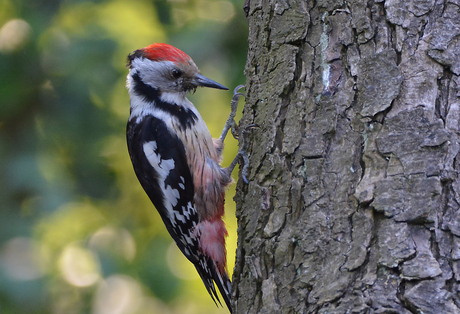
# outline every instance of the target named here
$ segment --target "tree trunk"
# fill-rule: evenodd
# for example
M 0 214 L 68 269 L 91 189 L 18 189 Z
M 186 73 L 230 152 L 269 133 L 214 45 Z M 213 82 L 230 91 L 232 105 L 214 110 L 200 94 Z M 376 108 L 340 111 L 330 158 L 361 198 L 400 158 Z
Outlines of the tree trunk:
M 249 49 L 247 65 L 247 101 L 241 126 L 257 123 L 260 127 L 250 132 L 248 185 L 239 180 L 237 193 L 238 245 L 233 286 L 236 313 L 460 313 L 459 287 L 460 273 L 460 181 L 458 176 L 460 80 L 460 1 L 410 0 L 366 1 L 352 0 L 345 2 L 329 1 L 251 0 L 249 12 Z

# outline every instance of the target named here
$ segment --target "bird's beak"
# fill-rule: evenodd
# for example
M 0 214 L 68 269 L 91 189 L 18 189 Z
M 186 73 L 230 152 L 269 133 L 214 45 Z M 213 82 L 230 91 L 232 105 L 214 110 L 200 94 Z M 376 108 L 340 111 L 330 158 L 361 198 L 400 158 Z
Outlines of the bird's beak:
M 197 74 L 195 77 L 194 84 L 195 82 L 196 86 L 206 87 L 224 90 L 228 90 L 228 88 L 200 74 Z

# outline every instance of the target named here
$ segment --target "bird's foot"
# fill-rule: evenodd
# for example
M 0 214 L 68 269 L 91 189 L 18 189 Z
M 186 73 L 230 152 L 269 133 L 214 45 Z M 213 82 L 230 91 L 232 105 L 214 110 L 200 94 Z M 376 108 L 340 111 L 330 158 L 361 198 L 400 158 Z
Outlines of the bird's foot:
M 239 85 L 234 89 L 233 96 L 231 102 L 231 111 L 219 139 L 223 142 L 229 130 L 231 129 L 232 134 L 235 139 L 238 139 L 238 136 L 237 125 L 234 119 L 236 114 L 237 109 L 239 100 L 241 96 L 246 96 L 243 94 L 238 92 L 239 90 L 240 89 L 244 87 L 244 85 Z
M 242 136 L 240 140 L 240 147 L 237 154 L 229 167 L 226 168 L 226 169 L 230 175 L 238 162 L 239 161 L 242 166 L 241 175 L 243 180 L 247 185 L 249 182 L 247 178 L 247 173 L 249 165 L 249 159 L 247 151 L 247 138 L 249 131 L 253 129 L 253 128 L 260 127 L 256 124 L 251 124 L 244 129 L 242 133 Z

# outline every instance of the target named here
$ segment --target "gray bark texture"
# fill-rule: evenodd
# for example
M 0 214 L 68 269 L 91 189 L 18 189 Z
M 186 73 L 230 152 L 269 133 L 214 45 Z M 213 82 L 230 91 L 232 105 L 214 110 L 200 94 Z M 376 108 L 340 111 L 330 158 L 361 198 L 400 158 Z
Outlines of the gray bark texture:
M 460 0 L 362 0 L 337 1 L 251 0 L 248 15 L 250 36 L 247 65 L 246 104 L 241 125 L 258 124 L 249 134 L 249 185 L 239 181 L 237 194 L 238 244 L 233 286 L 236 313 L 460 313 L 460 181 L 459 177 L 460 35 Z

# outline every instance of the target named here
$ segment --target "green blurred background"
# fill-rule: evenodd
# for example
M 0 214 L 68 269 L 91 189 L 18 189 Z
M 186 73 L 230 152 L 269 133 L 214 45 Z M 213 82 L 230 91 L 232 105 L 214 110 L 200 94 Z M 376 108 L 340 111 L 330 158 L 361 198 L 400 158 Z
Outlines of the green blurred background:
M 155 42 L 164 42 L 174 45 L 191 56 L 204 75 L 233 89 L 236 85 L 246 83 L 243 73 L 247 49 L 247 23 L 242 9 L 244 0 L 167 0 L 159 1 L 137 0 L 64 1 L 52 0 L 0 0 L 0 292 L 0 310 L 2 314 L 13 313 L 228 313 L 225 308 L 216 308 L 193 267 L 180 253 L 167 233 L 157 213 L 137 181 L 131 166 L 125 143 L 125 127 L 129 112 L 129 98 L 125 88 L 126 58 L 129 52 Z M 191 98 L 201 112 L 214 137 L 218 137 L 230 110 L 231 92 L 200 89 Z M 232 188 L 227 192 L 226 213 L 229 271 L 233 268 L 236 245 L 236 226 Z M 230 163 L 237 150 L 237 142 L 229 138 L 226 142 L 224 166 Z

